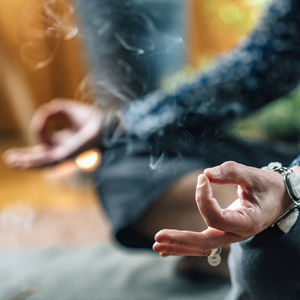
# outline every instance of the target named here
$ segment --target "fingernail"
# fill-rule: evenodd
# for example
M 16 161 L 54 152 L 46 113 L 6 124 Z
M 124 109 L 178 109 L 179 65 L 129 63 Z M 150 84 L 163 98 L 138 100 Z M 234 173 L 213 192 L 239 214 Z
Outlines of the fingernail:
M 153 250 L 156 251 L 158 250 L 156 249 L 159 244 L 160 243 L 155 242 L 152 247 Z
M 200 187 L 204 185 L 205 183 L 205 176 L 202 174 L 201 173 L 198 177 L 197 184 L 198 187 Z
M 216 167 L 212 168 L 209 168 L 204 171 L 206 172 L 204 173 L 208 173 L 213 177 L 219 177 L 221 174 L 221 170 L 219 166 Z

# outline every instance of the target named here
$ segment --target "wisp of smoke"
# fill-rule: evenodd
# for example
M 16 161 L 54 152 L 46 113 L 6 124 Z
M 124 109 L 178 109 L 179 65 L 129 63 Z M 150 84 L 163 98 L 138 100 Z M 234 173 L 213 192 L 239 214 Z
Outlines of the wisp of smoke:
M 85 77 L 80 86 L 77 94 L 82 99 L 93 99 L 99 108 L 104 111 L 108 119 L 116 119 L 111 114 L 122 115 L 130 103 L 134 101 L 142 105 L 146 95 L 153 95 L 155 90 L 160 88 L 163 78 L 176 71 L 182 67 L 185 49 L 184 41 L 182 37 L 183 32 L 183 5 L 181 1 L 162 1 L 158 3 L 150 1 L 123 0 L 125 1 L 93 0 L 87 1 L 77 0 L 83 28 L 82 36 L 85 40 L 92 69 L 91 73 Z M 150 168 L 159 169 L 166 157 L 156 150 L 150 150 Z M 106 139 L 107 143 L 112 144 L 122 138 L 122 128 L 114 126 L 115 132 L 110 132 Z M 157 8 L 165 8 L 169 8 L 171 15 L 167 17 Z
M 163 0 L 161 4 L 171 8 L 171 17 L 166 18 L 163 14 L 152 8 L 151 0 L 148 4 L 137 1 L 91 1 L 77 0 L 79 14 L 82 18 L 81 23 L 83 24 L 82 37 L 86 39 L 87 48 L 92 70 L 82 81 L 74 97 L 83 100 L 93 100 L 99 108 L 110 114 L 121 115 L 124 108 L 132 101 L 139 101 L 159 87 L 164 77 L 182 66 L 182 60 L 185 47 L 183 38 L 182 5 L 181 1 L 168 2 Z M 64 40 L 69 40 L 79 35 L 79 29 L 75 22 L 75 9 L 69 1 L 63 0 L 44 0 L 39 8 L 31 9 L 22 20 L 22 37 L 21 54 L 24 61 L 33 69 L 40 69 L 51 63 Z M 158 169 L 164 159 L 164 153 L 157 156 L 150 155 L 150 169 Z M 117 126 L 116 133 L 109 133 L 110 143 L 120 138 L 121 129 Z
M 32 70 L 40 69 L 46 66 L 52 62 L 57 52 L 62 41 L 73 39 L 78 33 L 78 29 L 74 19 L 75 12 L 73 6 L 63 0 L 46 0 L 38 7 L 35 1 L 34 6 L 27 6 L 20 20 L 17 30 L 18 38 L 21 38 L 20 53 L 23 60 Z

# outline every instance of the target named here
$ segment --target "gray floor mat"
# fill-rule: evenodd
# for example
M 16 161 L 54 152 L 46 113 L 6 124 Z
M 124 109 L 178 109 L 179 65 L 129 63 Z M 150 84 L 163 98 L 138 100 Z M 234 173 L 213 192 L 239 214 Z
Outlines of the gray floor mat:
M 95 245 L 72 248 L 38 249 L 32 250 L 0 250 L 0 299 L 25 300 L 23 299 L 38 300 L 94 300 L 98 299 L 147 300 L 173 299 L 178 300 L 204 299 L 215 300 L 223 299 L 229 289 L 229 283 L 220 281 L 191 282 L 174 276 L 173 271 L 176 258 L 163 259 L 149 251 L 129 251 L 110 245 Z

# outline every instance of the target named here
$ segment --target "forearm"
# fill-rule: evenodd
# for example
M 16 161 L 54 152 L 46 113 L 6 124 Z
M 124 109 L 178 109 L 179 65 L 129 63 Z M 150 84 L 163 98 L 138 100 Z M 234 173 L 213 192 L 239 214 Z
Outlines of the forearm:
M 142 103 L 134 103 L 130 105 L 125 113 L 126 119 L 126 125 L 128 132 L 146 138 L 168 127 L 179 123 L 184 126 L 190 126 L 193 121 L 196 125 L 203 120 L 221 124 L 234 118 L 245 115 L 292 90 L 297 85 L 300 75 L 300 29 L 300 25 L 298 20 L 299 4 L 297 0 L 288 0 L 283 3 L 281 0 L 275 0 L 270 6 L 259 25 L 241 46 L 231 53 L 218 60 L 213 66 L 201 75 L 191 84 L 179 89 L 173 94 L 164 95 L 160 93 L 148 96 Z

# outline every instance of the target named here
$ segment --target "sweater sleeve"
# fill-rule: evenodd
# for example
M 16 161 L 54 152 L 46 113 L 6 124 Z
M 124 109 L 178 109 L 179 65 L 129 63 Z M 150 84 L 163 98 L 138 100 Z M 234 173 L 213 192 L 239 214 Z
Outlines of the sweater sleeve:
M 291 167 L 296 166 L 300 166 L 300 153 L 293 161 L 290 166 Z
M 128 133 L 146 139 L 157 133 L 161 134 L 169 127 L 173 127 L 177 124 L 185 127 L 196 126 L 202 122 L 213 122 L 220 125 L 235 118 L 243 116 L 288 93 L 297 86 L 300 76 L 300 2 L 296 0 L 274 0 L 267 9 L 255 30 L 248 36 L 238 48 L 220 58 L 208 69 L 197 77 L 193 83 L 184 86 L 171 94 L 164 94 L 159 91 L 150 94 L 143 99 L 130 103 L 124 112 L 124 125 Z

